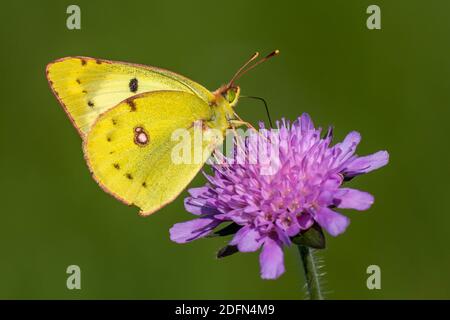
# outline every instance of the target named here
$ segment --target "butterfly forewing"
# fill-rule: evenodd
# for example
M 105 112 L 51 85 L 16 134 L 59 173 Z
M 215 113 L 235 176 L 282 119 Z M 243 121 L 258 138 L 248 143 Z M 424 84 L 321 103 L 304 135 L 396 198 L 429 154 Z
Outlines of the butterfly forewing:
M 57 60 L 47 66 L 47 77 L 53 91 L 64 108 L 82 137 L 88 133 L 98 116 L 127 98 L 145 92 L 164 90 L 171 90 L 191 93 L 206 101 L 212 100 L 212 94 L 202 86 L 180 75 L 163 69 L 145 66 L 84 57 L 69 57 Z

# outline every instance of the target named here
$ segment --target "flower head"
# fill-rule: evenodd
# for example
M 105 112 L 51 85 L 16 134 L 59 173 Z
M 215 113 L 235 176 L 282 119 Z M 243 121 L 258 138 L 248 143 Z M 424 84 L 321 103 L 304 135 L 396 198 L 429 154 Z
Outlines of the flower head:
M 379 168 L 388 163 L 388 153 L 384 150 L 362 158 L 354 154 L 360 139 L 360 134 L 356 132 L 349 133 L 342 142 L 331 146 L 332 136 L 331 128 L 322 138 L 320 128 L 316 129 L 308 115 L 304 114 L 292 124 L 284 120 L 277 122 L 278 131 L 267 131 L 265 136 L 267 143 L 278 146 L 277 169 L 271 174 L 263 174 L 264 165 L 257 163 L 237 163 L 213 164 L 213 175 L 206 175 L 208 182 L 204 187 L 189 189 L 190 196 L 185 199 L 185 209 L 199 218 L 193 220 L 175 224 L 170 230 L 171 240 L 182 244 L 208 235 L 221 223 L 231 222 L 239 227 L 229 244 L 241 252 L 251 252 L 262 248 L 260 256 L 261 277 L 267 279 L 275 279 L 284 272 L 283 245 L 290 245 L 293 237 L 317 224 L 333 236 L 343 233 L 349 224 L 349 218 L 335 211 L 335 208 L 365 210 L 371 206 L 374 200 L 373 196 L 366 192 L 342 187 L 344 181 Z

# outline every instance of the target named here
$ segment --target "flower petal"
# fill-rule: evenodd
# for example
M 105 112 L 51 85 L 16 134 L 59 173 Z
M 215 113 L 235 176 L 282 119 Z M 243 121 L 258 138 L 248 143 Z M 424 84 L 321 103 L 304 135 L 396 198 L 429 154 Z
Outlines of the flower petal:
M 323 190 L 319 195 L 317 199 L 318 204 L 325 207 L 332 203 L 334 197 L 334 193 L 331 192 L 327 190 Z
M 305 230 L 310 228 L 314 223 L 314 220 L 309 213 L 305 212 L 303 212 L 297 219 L 300 226 L 301 230 Z
M 200 218 L 192 220 L 186 222 L 178 223 L 172 226 L 172 227 L 169 231 L 171 240 L 178 243 L 184 243 L 192 241 L 205 236 L 209 234 L 216 226 L 222 222 L 222 221 L 212 218 Z
M 208 192 L 209 188 L 204 186 L 203 187 L 191 188 L 188 191 L 188 192 L 192 197 L 196 198 Z
M 250 226 L 245 226 L 238 231 L 235 235 L 229 245 L 237 245 L 240 252 L 253 252 L 259 249 L 262 243 L 259 239 L 262 238 L 261 237 L 258 231 Z
M 387 164 L 389 160 L 389 155 L 387 151 L 380 151 L 371 155 L 362 157 L 358 157 L 348 163 L 345 167 L 343 171 L 346 177 L 352 177 L 360 174 L 367 173 L 371 171 L 375 170 Z
M 335 205 L 339 208 L 350 209 L 363 210 L 367 210 L 372 205 L 374 201 L 374 197 L 369 193 L 353 189 L 347 188 L 341 188 L 335 193 L 333 201 Z
M 355 150 L 361 139 L 361 136 L 359 132 L 353 131 L 352 131 L 345 137 L 343 142 L 339 144 L 338 145 L 338 146 L 341 150 L 341 155 L 343 158 L 347 158 L 353 154 Z
M 244 225 L 248 223 L 252 220 L 251 219 L 248 215 L 243 213 L 243 210 L 239 209 L 235 209 L 231 210 L 227 213 L 218 215 L 218 219 L 219 218 L 223 220 L 230 220 L 240 225 Z
M 271 238 L 267 237 L 264 242 L 263 248 L 260 257 L 260 261 L 261 277 L 264 279 L 275 279 L 285 272 L 283 253 L 281 245 Z
M 275 225 L 280 229 L 278 233 L 280 234 L 281 233 L 287 235 L 286 239 L 288 239 L 287 243 L 289 246 L 290 242 L 290 241 L 289 237 L 294 236 L 300 232 L 300 226 L 298 222 L 297 217 L 295 214 L 289 213 L 281 213 L 283 214 L 279 215 L 275 222 Z M 282 239 L 281 240 L 284 242 Z
M 339 235 L 345 231 L 350 222 L 349 218 L 338 213 L 328 208 L 324 207 L 317 212 L 314 217 L 318 224 L 326 230 L 330 235 L 335 236 Z
M 298 219 L 294 218 L 290 226 L 286 229 L 285 228 L 285 232 L 289 237 L 294 236 L 300 232 L 301 228 L 298 222 Z
M 304 134 L 308 131 L 314 129 L 314 125 L 312 120 L 308 113 L 303 113 L 299 119 L 300 124 L 302 133 Z
M 219 213 L 219 211 L 207 205 L 206 204 L 206 200 L 202 199 L 198 199 L 190 197 L 186 198 L 185 198 L 184 202 L 185 210 L 195 215 L 205 215 L 203 214 L 210 215 L 218 213 Z
M 323 189 L 328 190 L 334 190 L 338 188 L 342 183 L 343 182 L 343 178 L 341 174 L 335 173 L 337 174 L 331 174 L 328 178 L 323 184 Z

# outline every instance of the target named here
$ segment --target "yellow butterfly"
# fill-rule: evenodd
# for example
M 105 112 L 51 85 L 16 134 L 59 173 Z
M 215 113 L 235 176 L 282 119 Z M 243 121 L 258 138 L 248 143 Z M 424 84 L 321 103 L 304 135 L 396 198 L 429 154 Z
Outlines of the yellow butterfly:
M 237 125 L 248 124 L 238 117 L 234 110 L 240 96 L 240 87 L 235 85 L 235 81 L 246 72 L 262 62 L 279 53 L 277 49 L 264 58 L 250 65 L 258 56 L 257 52 L 240 68 L 229 83 L 212 92 L 192 80 L 167 70 L 148 66 L 83 57 L 68 57 L 57 60 L 47 65 L 46 74 L 50 87 L 82 138 L 85 158 L 93 177 L 104 190 L 126 204 L 140 207 L 140 215 L 147 216 L 174 200 L 190 182 L 201 168 L 204 162 L 174 164 L 171 158 L 171 151 L 177 143 L 171 137 L 173 131 L 182 128 L 193 134 L 194 123 L 201 121 L 203 130 L 217 129 L 223 134 L 218 141 L 201 143 L 207 155 L 223 140 L 226 130 Z

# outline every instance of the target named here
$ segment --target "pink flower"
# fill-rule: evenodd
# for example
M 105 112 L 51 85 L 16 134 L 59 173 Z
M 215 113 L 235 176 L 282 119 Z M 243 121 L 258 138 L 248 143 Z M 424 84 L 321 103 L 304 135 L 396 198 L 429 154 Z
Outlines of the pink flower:
M 268 131 L 267 142 L 275 141 L 275 133 L 279 142 L 278 170 L 272 175 L 262 174 L 263 165 L 259 164 L 233 164 L 227 163 L 213 165 L 213 176 L 205 175 L 209 182 L 204 187 L 189 189 L 190 197 L 185 199 L 185 209 L 199 218 L 193 220 L 175 224 L 170 230 L 170 239 L 178 243 L 185 243 L 208 235 L 221 223 L 232 222 L 237 230 L 229 245 L 241 252 L 251 252 L 261 249 L 260 259 L 261 277 L 265 279 L 277 279 L 284 271 L 283 245 L 291 245 L 291 238 L 308 229 L 316 223 L 334 237 L 345 231 L 350 222 L 349 218 L 335 211 L 335 208 L 346 209 L 367 210 L 375 200 L 369 193 L 354 189 L 341 187 L 344 181 L 379 168 L 387 164 L 389 155 L 386 151 L 380 151 L 372 155 L 361 157 L 354 154 L 360 139 L 360 133 L 350 132 L 341 143 L 331 146 L 332 136 L 331 128 L 321 139 L 321 128 L 315 129 L 309 115 L 303 114 L 299 119 L 291 124 L 284 120 L 277 122 L 278 132 Z

